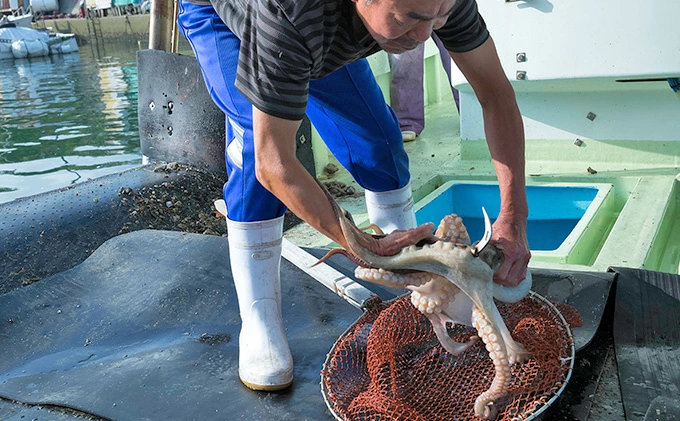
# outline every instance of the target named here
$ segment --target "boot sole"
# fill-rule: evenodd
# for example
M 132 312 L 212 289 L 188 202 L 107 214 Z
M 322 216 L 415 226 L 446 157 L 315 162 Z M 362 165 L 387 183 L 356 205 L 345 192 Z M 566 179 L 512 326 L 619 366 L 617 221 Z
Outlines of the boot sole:
M 288 387 L 292 384 L 292 380 L 287 383 L 278 385 L 265 385 L 255 384 L 248 382 L 241 378 L 240 377 L 241 382 L 247 387 L 252 390 L 259 391 L 276 391 L 284 389 Z

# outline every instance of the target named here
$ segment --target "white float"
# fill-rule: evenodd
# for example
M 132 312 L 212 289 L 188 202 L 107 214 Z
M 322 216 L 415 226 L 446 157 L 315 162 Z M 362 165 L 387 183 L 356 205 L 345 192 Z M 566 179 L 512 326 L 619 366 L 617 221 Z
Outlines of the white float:
M 0 29 L 0 59 L 28 58 L 46 56 L 50 54 L 65 54 L 79 51 L 74 34 L 53 34 L 28 28 L 16 27 L 4 27 Z
M 31 0 L 31 7 L 34 13 L 35 12 L 48 13 L 59 10 L 59 0 Z

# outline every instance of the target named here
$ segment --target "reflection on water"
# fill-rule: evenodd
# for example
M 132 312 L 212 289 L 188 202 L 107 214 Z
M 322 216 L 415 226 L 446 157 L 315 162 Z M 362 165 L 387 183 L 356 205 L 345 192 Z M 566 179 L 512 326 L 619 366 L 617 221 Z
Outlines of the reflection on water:
M 30 59 L 0 61 L 0 202 L 59 188 L 77 182 L 130 168 L 141 164 L 137 115 L 137 97 L 136 46 L 121 46 L 104 51 L 100 48 L 82 46 L 79 53 Z

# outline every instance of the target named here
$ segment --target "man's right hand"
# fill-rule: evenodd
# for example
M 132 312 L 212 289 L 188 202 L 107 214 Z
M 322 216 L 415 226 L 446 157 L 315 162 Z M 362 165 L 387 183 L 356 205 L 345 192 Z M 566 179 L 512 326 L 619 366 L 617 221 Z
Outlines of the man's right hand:
M 339 224 L 336 212 L 327 195 L 301 164 L 295 154 L 295 138 L 300 122 L 290 121 L 267 115 L 253 106 L 253 122 L 256 163 L 256 175 L 261 184 L 281 200 L 292 212 L 319 231 L 347 249 L 347 244 Z M 386 256 L 398 254 L 404 247 L 416 244 L 423 240 L 437 241 L 433 235 L 434 225 L 429 223 L 410 230 L 396 231 L 382 238 L 377 238 L 356 229 L 359 244 L 373 253 Z

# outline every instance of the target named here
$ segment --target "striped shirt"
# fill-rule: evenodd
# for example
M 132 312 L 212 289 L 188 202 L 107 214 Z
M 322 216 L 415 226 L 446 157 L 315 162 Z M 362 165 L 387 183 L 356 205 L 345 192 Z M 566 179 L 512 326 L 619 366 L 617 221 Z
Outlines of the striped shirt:
M 241 41 L 235 86 L 256 107 L 264 113 L 288 120 L 301 120 L 304 116 L 307 103 L 309 81 L 322 77 L 347 64 L 377 52 L 380 48 L 367 31 L 356 12 L 354 2 L 350 0 L 211 0 L 216 12 L 230 29 Z M 446 24 L 435 32 L 450 52 L 465 52 L 480 46 L 489 36 L 484 22 L 479 14 L 475 0 L 458 0 Z

